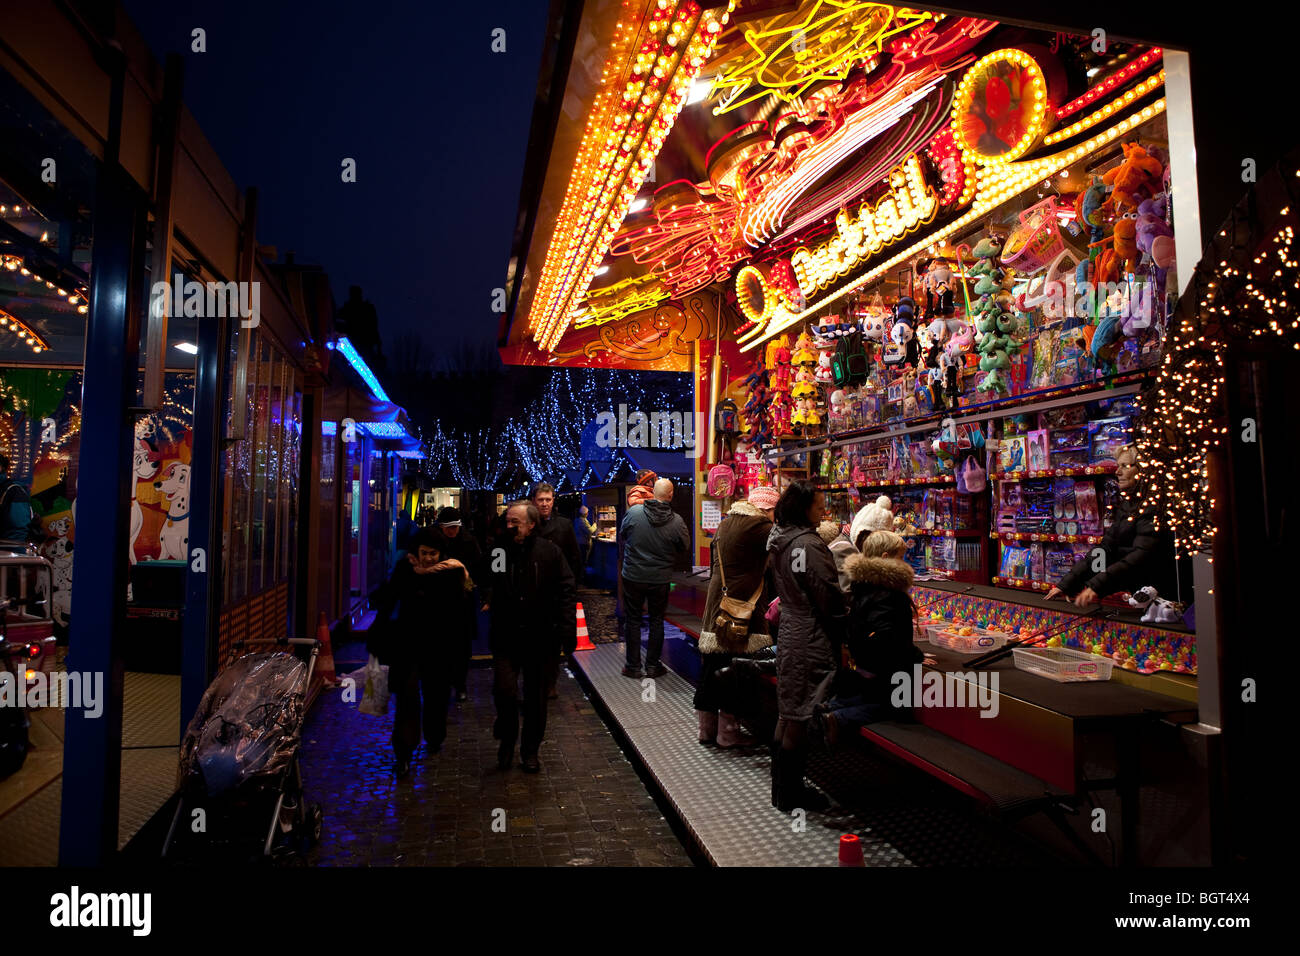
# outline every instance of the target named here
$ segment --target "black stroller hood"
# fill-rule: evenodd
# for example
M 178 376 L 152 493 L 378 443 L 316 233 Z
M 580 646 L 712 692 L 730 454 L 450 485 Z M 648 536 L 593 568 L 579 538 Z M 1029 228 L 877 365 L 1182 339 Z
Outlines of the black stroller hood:
M 270 776 L 284 769 L 297 749 L 303 716 L 307 663 L 288 653 L 256 653 L 242 656 L 220 673 L 206 691 L 182 741 L 180 757 L 180 784 L 201 782 L 207 793 L 213 796 L 233 790 L 251 778 Z

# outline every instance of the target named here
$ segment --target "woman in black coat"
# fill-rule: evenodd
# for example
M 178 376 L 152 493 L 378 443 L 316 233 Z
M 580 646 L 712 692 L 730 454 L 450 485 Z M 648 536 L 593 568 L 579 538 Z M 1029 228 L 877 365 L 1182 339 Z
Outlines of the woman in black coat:
M 768 548 L 781 611 L 777 652 L 779 718 L 774 743 L 772 804 L 787 813 L 796 808 L 815 811 L 827 809 L 829 802 L 823 795 L 805 785 L 804 774 L 807 758 L 807 727 L 816 706 L 826 698 L 838 666 L 846 613 L 845 597 L 838 584 L 838 572 L 831 552 L 816 530 L 824 513 L 824 496 L 808 481 L 794 482 L 782 496 L 775 509 L 776 524 L 769 537 Z
M 447 538 L 438 529 L 426 528 L 416 534 L 406 557 L 398 561 L 391 577 L 371 598 L 377 613 L 375 631 L 369 651 L 390 667 L 388 684 L 397 697 L 392 739 L 398 777 L 405 777 L 422 732 L 430 754 L 438 753 L 445 738 L 447 709 L 456 667 L 459 639 L 454 626 L 448 626 L 464 599 L 469 578 L 465 564 L 449 557 Z

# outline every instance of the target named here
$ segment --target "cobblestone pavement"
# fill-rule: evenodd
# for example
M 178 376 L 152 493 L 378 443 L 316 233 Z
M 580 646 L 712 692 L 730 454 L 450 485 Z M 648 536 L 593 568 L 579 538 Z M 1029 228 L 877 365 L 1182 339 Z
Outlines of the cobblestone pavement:
M 394 779 L 390 744 L 392 710 L 383 718 L 362 715 L 335 690 L 323 694 L 304 728 L 303 768 L 307 798 L 322 803 L 326 819 L 321 844 L 309 855 L 310 864 L 344 866 L 690 866 L 689 856 L 575 680 L 561 669 L 558 700 L 550 701 L 547 735 L 540 750 L 541 774 L 524 774 L 516 762 L 508 772 L 497 770 L 490 670 L 477 665 L 469 674 L 468 701 L 451 705 L 446 741 L 439 755 L 428 755 L 421 746 L 406 781 Z M 339 673 L 352 670 L 363 653 L 356 645 L 339 649 Z

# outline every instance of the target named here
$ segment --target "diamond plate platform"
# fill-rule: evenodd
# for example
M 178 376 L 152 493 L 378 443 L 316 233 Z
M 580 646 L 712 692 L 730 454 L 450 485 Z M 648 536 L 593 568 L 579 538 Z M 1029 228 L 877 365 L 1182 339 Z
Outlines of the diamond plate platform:
M 924 775 L 858 748 L 814 753 L 809 760 L 808 778 L 832 797 L 836 804 L 830 812 L 797 819 L 770 806 L 770 761 L 764 741 L 745 748 L 723 750 L 698 744 L 692 685 L 674 670 L 655 681 L 623 678 L 624 644 L 610 643 L 573 655 L 594 694 L 631 744 L 633 758 L 646 768 L 703 854 L 716 866 L 837 866 L 839 835 L 854 832 L 861 839 L 866 865 L 888 867 L 933 866 L 1045 865 L 1056 861 L 1007 828 L 981 816 L 971 804 Z
M 859 832 L 869 866 L 906 866 L 911 864 L 901 852 L 856 828 L 840 826 L 834 814 L 786 815 L 770 806 L 771 778 L 766 747 L 722 751 L 698 744 L 693 706 L 694 687 L 672 671 L 657 680 L 634 680 L 621 676 L 626 647 L 619 642 L 575 654 L 577 664 L 590 680 L 594 691 L 627 736 L 638 757 L 657 782 L 704 853 L 716 866 L 836 866 L 840 833 Z

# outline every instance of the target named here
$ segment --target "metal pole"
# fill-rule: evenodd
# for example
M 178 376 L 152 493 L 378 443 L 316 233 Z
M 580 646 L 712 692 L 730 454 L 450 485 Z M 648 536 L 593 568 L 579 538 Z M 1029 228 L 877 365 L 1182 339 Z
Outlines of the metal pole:
M 213 667 L 222 575 L 220 467 L 220 435 L 228 319 L 214 318 L 198 322 L 193 415 L 193 432 L 191 470 L 191 500 L 182 642 L 180 731 L 182 735 L 191 715 L 197 710 L 201 697 L 215 672 Z
M 127 582 L 127 562 L 122 559 L 127 546 L 133 434 L 132 408 L 137 394 L 141 299 L 139 286 L 144 270 L 142 243 L 147 201 L 118 163 L 126 57 L 111 42 L 104 51 L 111 80 L 109 124 L 103 162 L 98 167 L 93 224 L 94 246 L 81 407 L 85 410 L 80 449 L 82 463 L 100 477 L 79 489 L 78 540 L 73 560 L 77 586 L 73 589 L 68 670 L 104 676 L 104 710 L 95 720 L 82 709 L 69 709 L 66 713 L 59 857 L 60 866 L 99 866 L 117 853 L 123 702 L 123 673 L 120 652 Z

